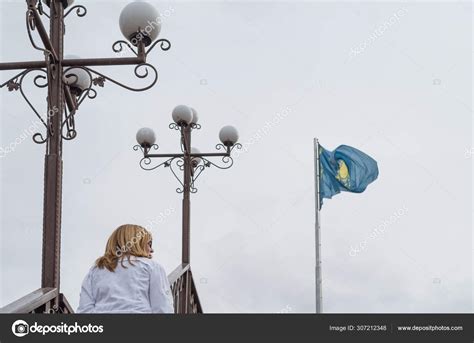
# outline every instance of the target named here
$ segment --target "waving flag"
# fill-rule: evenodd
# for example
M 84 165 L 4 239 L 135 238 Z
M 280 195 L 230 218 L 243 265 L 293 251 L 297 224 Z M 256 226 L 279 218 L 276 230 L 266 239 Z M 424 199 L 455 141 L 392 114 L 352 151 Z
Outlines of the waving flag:
M 372 158 L 358 149 L 346 145 L 342 145 L 333 151 L 326 150 L 319 145 L 320 161 L 320 183 L 319 187 L 321 206 L 323 198 L 331 198 L 342 191 L 357 193 L 363 192 L 371 182 L 377 179 L 378 175 L 378 169 L 377 162 Z
M 364 191 L 370 183 L 377 179 L 378 175 L 378 169 L 377 162 L 369 156 L 359 150 L 349 146 L 342 145 L 333 151 L 326 150 L 320 145 L 318 140 L 315 137 L 314 142 L 315 190 L 315 254 L 316 259 L 315 278 L 315 295 L 316 313 L 323 313 L 322 288 L 321 245 L 320 228 L 320 210 L 323 202 L 323 198 L 331 198 L 342 191 L 360 193 Z

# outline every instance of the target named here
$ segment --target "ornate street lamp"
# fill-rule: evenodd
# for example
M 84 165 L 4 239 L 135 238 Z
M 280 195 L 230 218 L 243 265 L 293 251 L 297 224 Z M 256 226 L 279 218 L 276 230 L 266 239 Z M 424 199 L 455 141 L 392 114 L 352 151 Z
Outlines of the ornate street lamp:
M 197 123 L 199 114 L 193 109 L 184 105 L 179 105 L 173 110 L 172 115 L 174 123 L 170 123 L 169 128 L 180 132 L 180 139 L 181 153 L 167 153 L 159 154 L 150 152 L 160 149 L 156 143 L 156 136 L 151 128 L 143 128 L 138 131 L 136 136 L 138 145 L 134 146 L 134 150 L 144 153 L 139 165 L 145 170 L 153 170 L 161 167 L 168 168 L 181 185 L 175 190 L 183 195 L 182 232 L 182 264 L 172 273 L 173 277 L 172 282 L 175 301 L 176 313 L 191 313 L 202 312 L 190 269 L 190 193 L 197 193 L 195 182 L 206 168 L 215 167 L 222 169 L 228 169 L 234 164 L 231 155 L 234 148 L 241 149 L 242 145 L 238 143 L 238 132 L 233 126 L 226 126 L 221 129 L 219 135 L 221 143 L 216 145 L 216 149 L 222 152 L 202 153 L 196 148 L 191 146 L 191 131 L 200 129 L 201 125 Z M 222 162 L 214 163 L 208 158 L 220 157 Z M 156 159 L 158 163 L 152 163 Z
M 145 2 L 132 2 L 123 9 L 119 20 L 120 28 L 127 41 L 119 40 L 112 45 L 113 52 L 119 53 L 127 46 L 134 57 L 96 58 L 63 57 L 63 52 L 65 29 L 65 20 L 73 11 L 80 17 L 87 15 L 87 9 L 81 5 L 73 5 L 74 0 L 26 0 L 26 29 L 32 46 L 44 55 L 43 60 L 35 61 L 0 63 L 0 70 L 22 70 L 17 74 L 0 84 L 0 88 L 7 87 L 9 91 L 19 91 L 29 106 L 45 127 L 44 132 L 36 132 L 32 138 L 38 144 L 46 143 L 45 169 L 42 274 L 42 288 L 28 298 L 41 295 L 41 303 L 35 308 L 31 308 L 19 302 L 8 308 L 14 311 L 41 312 L 73 312 L 64 297 L 59 291 L 61 216 L 62 162 L 62 141 L 76 138 L 75 115 L 84 100 L 95 98 L 97 94 L 96 87 L 103 87 L 106 81 L 135 92 L 148 90 L 155 85 L 158 79 L 158 72 L 151 64 L 147 63 L 147 56 L 157 44 L 164 52 L 170 48 L 170 41 L 157 38 L 161 29 L 161 20 L 159 14 L 153 6 Z M 133 88 L 117 81 L 90 67 L 93 66 L 115 66 L 117 65 L 135 65 L 134 74 L 140 79 L 149 79 L 151 83 L 139 88 Z M 42 116 L 29 100 L 24 91 L 23 84 L 28 76 L 33 76 L 33 84 L 40 88 L 47 88 L 47 115 Z M 42 42 L 41 47 L 34 39 L 34 31 L 38 34 Z M 50 29 L 48 34 L 42 20 L 49 20 Z M 50 7 L 47 14 L 44 6 Z

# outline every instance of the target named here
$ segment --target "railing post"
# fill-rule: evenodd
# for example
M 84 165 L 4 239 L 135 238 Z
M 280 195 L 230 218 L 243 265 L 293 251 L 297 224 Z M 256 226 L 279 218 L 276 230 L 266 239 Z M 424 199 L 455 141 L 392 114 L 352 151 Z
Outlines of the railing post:
M 186 297 L 187 295 L 186 302 L 186 308 L 187 312 L 185 313 L 191 314 L 193 313 L 191 305 L 191 301 L 192 281 L 192 276 L 190 271 L 188 269 L 186 280 L 187 278 L 186 293 Z
M 178 313 L 183 314 L 187 313 L 187 283 L 188 285 L 187 278 L 188 274 L 186 271 L 185 274 L 181 276 L 179 283 L 179 309 Z

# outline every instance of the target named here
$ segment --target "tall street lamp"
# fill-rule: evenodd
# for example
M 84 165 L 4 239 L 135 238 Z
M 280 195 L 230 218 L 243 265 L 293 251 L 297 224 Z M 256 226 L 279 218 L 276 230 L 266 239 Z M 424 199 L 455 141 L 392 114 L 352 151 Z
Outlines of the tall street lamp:
M 33 61 L 0 63 L 0 70 L 22 70 L 2 84 L 0 88 L 7 87 L 9 91 L 19 91 L 45 128 L 44 132 L 36 132 L 32 138 L 38 144 L 46 143 L 44 194 L 43 241 L 42 260 L 42 288 L 24 299 L 31 299 L 40 296 L 41 300 L 35 308 L 18 301 L 13 307 L 7 307 L 13 311 L 44 312 L 73 312 L 64 296 L 59 293 L 60 279 L 61 198 L 62 188 L 62 141 L 76 138 L 75 116 L 83 100 L 96 98 L 97 93 L 94 87 L 103 87 L 106 81 L 136 92 L 147 90 L 156 84 L 158 77 L 158 71 L 151 64 L 147 63 L 147 57 L 151 50 L 158 44 L 164 52 L 172 46 L 167 39 L 157 39 L 161 26 L 161 20 L 158 11 L 148 2 L 134 2 L 129 4 L 122 10 L 119 21 L 120 28 L 126 40 L 119 40 L 112 45 L 113 51 L 119 53 L 126 47 L 133 53 L 134 57 L 95 58 L 63 57 L 63 50 L 65 31 L 65 19 L 74 11 L 78 17 L 84 17 L 88 10 L 82 5 L 73 6 L 73 0 L 26 0 L 26 29 L 33 48 L 43 53 L 43 60 Z M 135 65 L 134 74 L 140 79 L 149 79 L 150 83 L 140 88 L 133 88 L 117 81 L 89 67 L 92 66 L 115 66 L 117 65 Z M 23 83 L 27 77 L 33 77 L 33 84 L 40 88 L 47 88 L 47 115 L 42 115 L 25 94 Z M 34 38 L 34 31 L 39 35 L 42 44 L 37 44 Z M 49 20 L 49 36 L 42 20 Z
M 242 145 L 238 143 L 238 131 L 232 126 L 225 126 L 218 132 L 221 143 L 216 145 L 216 149 L 222 152 L 203 153 L 191 145 L 191 134 L 193 130 L 197 130 L 202 127 L 198 123 L 198 113 L 193 109 L 184 105 L 180 105 L 174 108 L 172 115 L 174 122 L 169 125 L 170 129 L 179 131 L 181 151 L 180 153 L 151 153 L 151 151 L 160 149 L 156 143 L 156 136 L 153 130 L 149 128 L 141 128 L 136 135 L 138 145 L 134 146 L 134 150 L 144 153 L 139 165 L 145 170 L 153 170 L 161 167 L 168 168 L 181 185 L 175 191 L 183 194 L 182 211 L 182 264 L 171 275 L 172 288 L 175 301 L 175 313 L 191 313 L 202 312 L 190 269 L 190 194 L 198 192 L 194 183 L 205 169 L 211 167 L 216 167 L 220 169 L 228 169 L 234 164 L 231 155 L 234 148 L 241 149 Z M 221 157 L 220 162 L 214 163 L 209 158 Z M 155 159 L 159 161 L 154 163 Z

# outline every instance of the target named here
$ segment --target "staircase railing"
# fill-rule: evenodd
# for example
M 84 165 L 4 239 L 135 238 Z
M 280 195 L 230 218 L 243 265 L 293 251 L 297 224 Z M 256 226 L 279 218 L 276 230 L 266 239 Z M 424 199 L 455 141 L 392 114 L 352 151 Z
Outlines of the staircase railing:
M 192 314 L 203 313 L 200 301 L 197 292 L 189 264 L 180 264 L 168 277 L 172 291 L 174 302 L 175 313 L 180 314 Z
M 74 311 L 65 298 L 62 293 L 58 294 L 58 290 L 55 288 L 40 288 L 15 301 L 4 307 L 0 308 L 0 313 L 73 313 Z M 59 304 L 56 304 L 56 299 L 59 299 Z
M 62 293 L 58 293 L 57 288 L 40 288 L 15 301 L 4 307 L 0 308 L 0 313 L 74 313 L 72 308 Z M 171 287 L 174 303 L 175 313 L 186 314 L 203 313 L 189 264 L 182 264 L 175 269 L 168 277 Z M 56 303 L 58 298 L 59 304 Z

